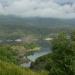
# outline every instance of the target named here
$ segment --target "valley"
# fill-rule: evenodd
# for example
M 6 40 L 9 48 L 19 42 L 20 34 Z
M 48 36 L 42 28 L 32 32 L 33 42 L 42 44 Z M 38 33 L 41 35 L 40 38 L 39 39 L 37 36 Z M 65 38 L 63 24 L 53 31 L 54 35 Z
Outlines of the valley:
M 59 65 L 58 64 L 59 59 L 63 62 L 64 58 L 65 59 L 69 60 L 67 58 L 66 59 L 66 54 L 64 50 L 67 50 L 66 47 L 72 50 L 72 46 L 73 48 L 75 47 L 70 44 L 70 48 L 68 47 L 68 43 L 70 43 L 74 42 L 74 39 L 72 42 L 72 38 L 70 37 L 74 37 L 75 34 L 73 33 L 75 26 L 74 28 L 73 24 L 71 25 L 64 25 L 69 23 L 64 20 L 59 22 L 59 25 L 58 23 L 59 19 L 50 19 L 44 18 L 46 19 L 38 18 L 32 18 L 23 19 L 10 16 L 10 17 L 5 16 L 4 19 L 5 19 L 3 23 L 1 20 L 0 27 L 0 65 L 3 65 L 1 66 L 0 67 L 1 69 L 0 74 L 3 75 L 7 75 L 5 74 L 11 75 L 9 74 L 20 75 L 52 75 L 54 72 L 54 75 L 55 75 L 55 72 L 58 75 L 58 72 L 51 71 L 53 70 L 51 69 L 58 70 L 55 68 L 59 68 L 59 70 L 61 70 Z M 66 71 L 64 71 L 60 74 L 64 73 L 64 75 L 65 75 Z M 7 64 L 10 67 L 6 67 Z M 58 67 L 56 67 L 52 65 L 56 65 Z M 61 51 L 63 50 L 64 52 L 65 53 L 61 52 Z M 70 22 L 72 21 L 75 22 L 72 19 Z M 20 24 L 20 22 L 22 23 L 24 24 Z M 60 51 L 62 55 L 60 55 Z M 63 21 L 64 23 L 62 26 Z M 61 24 L 59 27 L 60 22 Z M 46 24 L 47 26 L 44 25 Z M 65 56 L 65 57 L 63 57 L 62 56 Z M 61 59 L 62 58 L 63 58 L 63 60 Z M 63 65 L 65 64 L 61 64 Z M 13 70 L 13 74 L 12 72 Z M 49 22 L 50 21 L 52 22 Z M 54 51 L 55 50 L 57 51 Z M 7 71 L 8 70 L 10 71 Z M 15 70 L 17 71 L 14 71 Z

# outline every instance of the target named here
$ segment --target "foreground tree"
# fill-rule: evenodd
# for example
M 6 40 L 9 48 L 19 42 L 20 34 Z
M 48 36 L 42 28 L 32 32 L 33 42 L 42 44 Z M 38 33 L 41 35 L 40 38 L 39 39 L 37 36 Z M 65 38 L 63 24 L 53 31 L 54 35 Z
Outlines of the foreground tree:
M 75 50 L 75 41 L 71 41 L 71 39 L 68 39 L 66 34 L 65 33 L 61 33 L 52 41 L 53 47 L 53 52 L 51 58 L 52 58 L 52 62 L 51 62 L 46 66 L 48 66 L 49 74 L 50 75 L 75 75 L 74 72 L 74 65 L 72 64 L 74 64 Z

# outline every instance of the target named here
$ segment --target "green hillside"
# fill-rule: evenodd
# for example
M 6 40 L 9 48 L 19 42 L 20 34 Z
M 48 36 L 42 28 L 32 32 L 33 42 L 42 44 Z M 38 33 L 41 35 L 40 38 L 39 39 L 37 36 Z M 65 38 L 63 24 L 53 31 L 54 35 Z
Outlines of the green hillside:
M 12 47 L 11 49 L 11 45 L 0 45 L 0 75 L 48 75 L 47 72 L 41 72 L 37 71 L 37 72 L 31 70 L 27 68 L 23 68 L 18 65 L 19 61 L 17 61 L 16 55 L 17 57 L 16 51 L 13 51 Z M 17 64 L 17 65 L 16 66 L 16 64 Z
M 13 64 L 9 64 L 0 60 L 0 75 L 47 75 L 47 73 L 45 72 L 34 72 L 29 69 L 25 69 L 17 66 Z

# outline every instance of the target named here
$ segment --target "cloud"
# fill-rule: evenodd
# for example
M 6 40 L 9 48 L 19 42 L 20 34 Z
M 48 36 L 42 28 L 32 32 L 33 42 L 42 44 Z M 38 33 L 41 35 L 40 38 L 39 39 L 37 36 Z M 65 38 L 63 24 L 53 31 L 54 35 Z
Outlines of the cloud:
M 61 0 L 63 1 L 59 0 L 0 0 L 0 14 L 3 15 L 15 15 L 23 17 L 46 17 L 61 18 L 75 18 L 75 0 Z

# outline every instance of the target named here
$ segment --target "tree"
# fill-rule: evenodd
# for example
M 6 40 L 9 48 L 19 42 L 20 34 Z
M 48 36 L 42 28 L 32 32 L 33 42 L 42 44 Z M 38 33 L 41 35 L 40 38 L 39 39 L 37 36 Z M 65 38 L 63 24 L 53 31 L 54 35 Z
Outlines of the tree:
M 74 55 L 75 43 L 71 43 L 73 42 L 69 39 L 67 39 L 67 35 L 64 33 L 60 33 L 52 42 L 53 48 L 53 52 L 52 57 L 51 57 L 53 61 L 51 62 L 50 63 L 49 75 L 74 75 L 74 71 L 73 64 L 74 59 L 73 59 L 75 56 Z M 49 64 L 48 65 L 49 67 Z

